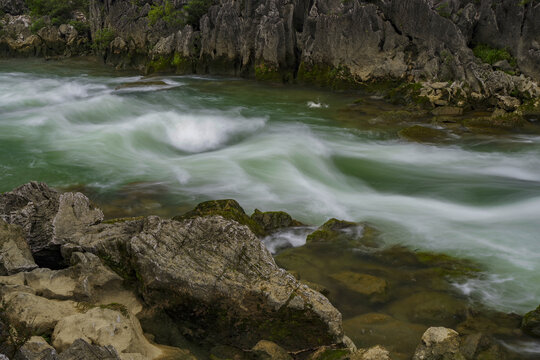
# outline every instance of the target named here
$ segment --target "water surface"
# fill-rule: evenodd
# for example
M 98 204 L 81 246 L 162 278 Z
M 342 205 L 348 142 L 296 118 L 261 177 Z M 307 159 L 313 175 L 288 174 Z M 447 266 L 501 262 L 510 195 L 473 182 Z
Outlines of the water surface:
M 513 134 L 502 136 L 466 136 L 438 145 L 424 145 L 402 141 L 396 134 L 402 124 L 385 122 L 383 113 L 400 109 L 364 95 L 362 103 L 353 105 L 360 95 L 289 86 L 271 85 L 238 79 L 168 76 L 153 78 L 167 84 L 115 89 L 122 84 L 144 80 L 140 75 L 114 72 L 97 64 L 11 60 L 0 62 L 0 191 L 6 191 L 31 180 L 45 181 L 53 186 L 84 191 L 103 208 L 109 217 L 142 214 L 175 215 L 206 199 L 235 198 L 249 212 L 256 208 L 263 210 L 285 210 L 303 222 L 318 225 L 331 217 L 371 222 L 381 230 L 386 242 L 404 244 L 416 249 L 436 250 L 478 261 L 487 268 L 487 276 L 458 285 L 460 290 L 500 310 L 524 313 L 540 304 L 540 136 Z M 293 245 L 302 245 L 304 238 L 294 238 Z

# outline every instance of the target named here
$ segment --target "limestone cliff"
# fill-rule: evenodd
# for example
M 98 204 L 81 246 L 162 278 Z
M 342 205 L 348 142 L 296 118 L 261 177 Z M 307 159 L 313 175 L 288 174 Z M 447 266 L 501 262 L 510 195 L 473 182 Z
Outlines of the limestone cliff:
M 537 84 L 540 78 L 540 2 L 536 0 L 412 0 L 402 1 L 380 0 L 218 0 L 207 2 L 207 12 L 194 22 L 174 21 L 186 17 L 186 9 L 194 0 L 90 0 L 87 15 L 93 43 L 100 42 L 92 48 L 109 63 L 120 68 L 136 68 L 146 72 L 171 71 L 178 73 L 222 74 L 255 77 L 259 79 L 289 82 L 312 83 L 333 87 L 352 86 L 372 81 L 403 80 L 410 82 L 456 82 L 454 88 L 448 91 L 451 96 L 481 99 L 519 94 L 526 98 L 539 96 Z M 489 49 L 505 51 L 510 60 L 487 64 L 474 55 L 472 48 L 480 44 Z M 46 51 L 28 51 L 29 47 L 39 47 L 48 37 L 37 34 L 39 38 L 21 50 L 14 50 L 13 41 L 0 40 L 0 54 L 46 54 Z M 15 13 L 13 3 L 20 0 L 4 0 L 0 5 L 5 13 Z M 149 12 L 163 9 L 157 19 L 149 20 Z M 66 33 L 66 29 L 56 28 L 59 35 Z M 66 54 L 66 50 L 60 46 L 59 54 Z

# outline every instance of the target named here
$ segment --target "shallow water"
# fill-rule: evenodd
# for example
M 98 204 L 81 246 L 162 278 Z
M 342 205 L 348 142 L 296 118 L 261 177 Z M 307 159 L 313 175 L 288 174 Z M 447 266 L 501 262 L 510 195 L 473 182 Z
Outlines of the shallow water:
M 82 189 L 103 207 L 108 217 L 154 213 L 166 216 L 175 215 L 206 199 L 235 198 L 249 212 L 256 208 L 263 210 L 284 210 L 303 222 L 318 225 L 331 217 L 371 222 L 381 230 L 386 242 L 404 244 L 416 249 L 435 250 L 478 261 L 487 269 L 486 277 L 455 285 L 463 292 L 500 310 L 524 313 L 540 304 L 540 220 L 540 136 L 514 134 L 496 137 L 468 135 L 440 145 L 423 145 L 400 140 L 396 133 L 402 124 L 381 121 L 381 113 L 399 108 L 368 97 L 359 105 L 351 106 L 359 95 L 288 86 L 271 85 L 236 79 L 168 76 L 156 78 L 168 84 L 116 89 L 121 84 L 142 80 L 138 75 L 114 72 L 95 64 L 12 60 L 0 62 L 0 191 L 6 191 L 31 180 L 39 180 L 64 189 Z M 300 246 L 305 240 L 293 234 L 287 241 Z

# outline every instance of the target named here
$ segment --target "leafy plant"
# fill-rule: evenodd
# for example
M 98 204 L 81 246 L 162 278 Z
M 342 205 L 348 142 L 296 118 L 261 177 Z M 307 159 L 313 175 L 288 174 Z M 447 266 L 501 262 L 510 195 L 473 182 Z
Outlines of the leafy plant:
M 114 30 L 113 30 L 109 28 L 104 28 L 97 31 L 94 36 L 92 47 L 96 50 L 100 51 L 104 51 L 110 44 L 113 40 L 114 40 L 115 36 Z
M 450 18 L 451 14 L 451 11 L 449 6 L 448 3 L 443 3 L 437 7 L 436 10 L 439 15 L 446 18 Z
M 497 62 L 503 60 L 507 60 L 509 64 L 514 68 L 517 64 L 516 59 L 512 57 L 512 55 L 505 49 L 496 49 L 484 44 L 477 44 L 473 49 L 474 55 L 480 59 L 485 63 L 492 65 Z
M 79 34 L 89 34 L 90 32 L 90 27 L 89 23 L 80 21 L 73 20 L 68 23 L 71 25 L 76 29 Z
M 162 4 L 158 4 L 152 5 L 148 14 L 149 24 L 154 26 L 159 20 L 163 20 L 168 26 L 175 27 L 179 26 L 190 25 L 197 29 L 199 28 L 199 23 L 202 16 L 207 13 L 209 9 L 215 2 L 215 0 L 191 0 L 187 2 L 181 10 L 175 8 L 173 4 L 169 0 L 165 0 Z
M 167 0 L 162 4 L 158 4 L 152 5 L 148 15 L 150 25 L 155 25 L 161 18 L 168 26 L 175 26 L 182 25 L 182 11 L 175 8 L 173 4 Z
M 46 22 L 45 22 L 44 18 L 40 18 L 32 22 L 32 24 L 30 27 L 31 32 L 35 34 L 36 33 L 41 29 L 46 26 Z
M 88 0 L 25 0 L 31 14 L 34 18 L 45 16 L 50 16 L 52 25 L 57 25 L 68 22 L 71 19 L 73 11 L 78 10 L 86 12 L 89 6 Z
M 191 0 L 184 6 L 183 10 L 185 11 L 186 15 L 185 23 L 191 25 L 195 28 L 199 28 L 199 23 L 202 16 L 207 13 L 210 7 L 214 4 L 214 0 Z

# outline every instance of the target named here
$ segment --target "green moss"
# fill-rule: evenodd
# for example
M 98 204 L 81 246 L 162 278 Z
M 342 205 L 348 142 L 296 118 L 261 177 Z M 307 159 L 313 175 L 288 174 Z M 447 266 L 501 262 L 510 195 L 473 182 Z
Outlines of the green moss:
M 92 47 L 96 50 L 103 52 L 104 51 L 109 47 L 110 43 L 114 40 L 115 36 L 115 33 L 113 29 L 109 28 L 102 28 L 104 29 L 99 29 L 94 35 Z
M 474 55 L 480 59 L 485 63 L 492 65 L 497 62 L 503 60 L 507 60 L 510 65 L 514 67 L 518 65 L 516 61 L 510 54 L 507 49 L 499 49 L 493 48 L 488 45 L 484 44 L 477 44 L 473 49 Z
M 35 34 L 47 25 L 45 19 L 43 18 L 39 18 L 32 22 L 32 24 L 30 27 L 31 32 Z
M 169 70 L 171 71 L 173 58 L 169 57 L 162 56 L 158 58 L 153 60 L 149 63 L 147 68 L 148 72 L 163 72 Z
M 266 81 L 283 82 L 283 78 L 277 67 L 262 62 L 257 65 L 256 64 L 254 68 L 255 74 L 255 78 L 258 80 Z
M 441 16 L 446 18 L 450 18 L 451 16 L 451 10 L 448 4 L 449 3 L 441 3 L 436 9 L 437 13 Z
M 482 117 L 465 119 L 463 123 L 466 127 L 472 130 L 477 130 L 482 132 L 499 131 L 510 131 L 522 128 L 526 125 L 526 121 L 521 114 L 515 112 L 513 113 L 508 113 L 501 116 L 495 117 Z
M 215 200 L 204 202 L 199 204 L 192 210 L 180 216 L 173 217 L 173 220 L 179 220 L 177 221 L 198 217 L 218 215 L 228 219 L 233 220 L 241 224 L 249 227 L 252 232 L 258 236 L 264 236 L 267 234 L 260 225 L 246 214 L 241 206 L 234 199 L 227 199 L 223 200 Z
M 360 82 L 352 75 L 347 67 L 343 66 L 337 66 L 337 67 L 321 64 L 314 64 L 312 65 L 302 62 L 299 67 L 297 77 L 298 82 L 308 84 L 321 86 L 339 90 L 340 89 L 347 89 L 354 88 L 360 85 Z
M 345 359 L 346 357 L 350 355 L 350 354 L 349 350 L 345 349 L 328 349 L 316 358 L 318 360 L 336 360 Z

